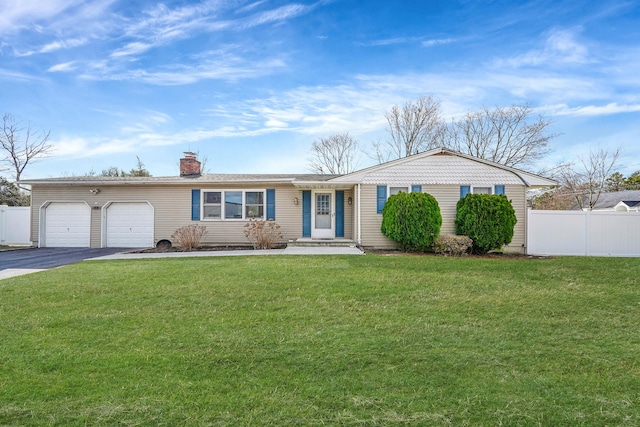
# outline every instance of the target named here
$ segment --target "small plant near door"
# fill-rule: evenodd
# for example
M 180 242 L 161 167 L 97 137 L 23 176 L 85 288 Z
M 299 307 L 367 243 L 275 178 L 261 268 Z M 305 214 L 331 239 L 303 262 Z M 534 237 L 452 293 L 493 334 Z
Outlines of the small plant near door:
M 468 254 L 472 247 L 473 243 L 472 239 L 467 236 L 459 235 L 441 235 L 434 241 L 433 248 L 434 252 L 446 256 L 463 256 Z
M 244 233 L 255 249 L 273 249 L 284 236 L 280 230 L 281 226 L 272 220 L 267 220 L 269 221 L 251 219 L 250 222 L 245 225 L 244 229 Z
M 181 227 L 176 230 L 171 237 L 176 245 L 182 248 L 183 251 L 190 251 L 200 246 L 202 239 L 207 232 L 205 227 L 200 225 L 192 224 L 190 225 Z

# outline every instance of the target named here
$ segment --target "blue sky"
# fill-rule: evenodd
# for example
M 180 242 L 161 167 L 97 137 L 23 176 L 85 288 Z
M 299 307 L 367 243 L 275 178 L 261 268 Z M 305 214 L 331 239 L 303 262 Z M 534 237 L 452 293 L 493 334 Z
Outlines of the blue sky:
M 176 175 L 182 151 L 197 151 L 208 159 L 209 172 L 236 173 L 307 173 L 310 144 L 317 138 L 348 130 L 365 151 L 372 142 L 387 140 L 384 114 L 390 107 L 429 93 L 441 101 L 444 116 L 451 119 L 484 106 L 504 106 L 527 103 L 553 121 L 554 151 L 544 162 L 550 164 L 588 154 L 589 148 L 623 147 L 617 169 L 627 175 L 640 168 L 640 5 L 638 1 L 403 1 L 321 0 L 317 1 L 225 0 L 201 1 L 57 0 L 5 0 L 0 3 L 0 113 L 9 113 L 39 129 L 50 129 L 55 155 L 29 166 L 23 178 L 41 178 L 82 174 L 115 166 L 130 170 L 139 157 L 153 176 Z M 374 161 L 363 155 L 360 166 L 368 166 Z

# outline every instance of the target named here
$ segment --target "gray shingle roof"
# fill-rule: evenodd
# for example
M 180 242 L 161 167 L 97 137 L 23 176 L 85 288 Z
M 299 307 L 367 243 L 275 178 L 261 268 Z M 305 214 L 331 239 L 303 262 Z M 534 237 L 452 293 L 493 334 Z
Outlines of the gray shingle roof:
M 511 184 L 533 186 L 556 186 L 556 182 L 533 174 L 443 148 L 439 148 L 382 164 L 336 178 L 331 182 L 361 182 L 367 184 L 384 184 L 399 185 L 422 184 L 480 185 L 485 186 L 497 184 Z
M 182 184 L 191 182 L 206 183 L 227 183 L 260 182 L 283 182 L 306 181 L 315 181 L 324 182 L 340 175 L 300 174 L 203 174 L 199 176 L 189 177 L 169 176 L 171 177 L 114 177 L 92 176 L 78 176 L 55 178 L 24 180 L 20 182 L 24 184 L 81 184 L 83 185 L 102 184 Z
M 640 190 L 627 190 L 623 191 L 605 193 L 601 193 L 597 202 L 594 207 L 594 209 L 603 209 L 614 208 L 620 201 L 624 201 L 629 206 L 634 206 L 639 203 L 640 199 Z M 636 203 L 633 205 L 629 204 L 631 203 Z

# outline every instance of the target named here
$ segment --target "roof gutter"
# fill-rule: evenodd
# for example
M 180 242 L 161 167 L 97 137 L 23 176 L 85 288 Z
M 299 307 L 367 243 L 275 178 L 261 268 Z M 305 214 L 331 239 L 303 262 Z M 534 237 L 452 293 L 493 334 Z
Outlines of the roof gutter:
M 208 180 L 195 178 L 185 178 L 178 180 L 129 180 L 125 181 L 107 180 L 85 180 L 81 181 L 75 180 L 23 180 L 19 181 L 20 184 L 29 185 L 36 185 L 40 186 L 45 185 L 60 185 L 83 186 L 111 185 L 115 186 L 136 185 L 187 185 L 195 183 L 211 185 L 223 184 L 227 185 L 232 184 L 255 183 L 273 184 L 284 183 L 292 183 L 296 180 L 290 178 L 276 179 L 269 179 L 263 180 L 259 179 L 251 180 Z

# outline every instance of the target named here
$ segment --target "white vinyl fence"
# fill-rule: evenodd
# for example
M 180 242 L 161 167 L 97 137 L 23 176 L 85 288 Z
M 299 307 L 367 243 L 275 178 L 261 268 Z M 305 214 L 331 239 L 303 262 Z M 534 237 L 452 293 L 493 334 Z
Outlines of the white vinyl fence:
M 640 257 L 640 212 L 586 211 L 546 211 L 529 209 L 527 216 L 527 253 L 534 255 L 563 255 Z
M 31 207 L 9 207 L 5 205 L 0 205 L 0 245 L 31 245 L 30 236 L 31 211 Z

